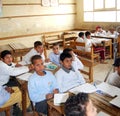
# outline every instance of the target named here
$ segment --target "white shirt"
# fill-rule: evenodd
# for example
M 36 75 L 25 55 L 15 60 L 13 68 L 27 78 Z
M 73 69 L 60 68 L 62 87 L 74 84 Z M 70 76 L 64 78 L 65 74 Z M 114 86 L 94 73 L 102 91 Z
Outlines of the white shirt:
M 101 31 L 103 32 L 95 32 L 95 36 L 106 36 L 106 31 L 104 30 Z
M 83 42 L 84 43 L 85 42 L 83 38 L 79 37 L 76 39 L 76 42 Z M 76 46 L 77 49 L 80 50 L 84 51 L 86 49 L 84 47 L 80 46 Z
M 120 34 L 116 31 L 115 30 L 112 34 L 109 30 L 107 33 L 108 36 L 113 35 L 118 36 Z
M 9 66 L 5 63 L 2 61 L 0 61 L 0 86 L 6 84 L 9 80 L 11 75 L 12 76 L 16 76 L 29 71 L 28 67 L 27 66 L 15 67 L 14 65 L 10 66 Z
M 75 72 L 71 70 L 70 71 L 69 73 L 68 73 L 61 68 L 55 73 L 55 74 L 57 81 L 60 93 L 61 92 L 65 92 L 74 87 L 85 83 L 85 81 L 82 75 L 79 71 L 75 71 Z
M 72 62 L 72 65 L 75 71 L 76 70 L 77 71 L 83 69 L 84 67 L 84 66 L 80 60 L 78 59 L 76 55 L 75 54 L 74 59 Z
M 3 86 L 0 86 L 0 107 L 4 105 L 9 99 L 10 97 L 10 93 L 9 93 L 5 90 Z
M 23 65 L 30 64 L 31 64 L 31 57 L 35 55 L 40 55 L 41 55 L 41 56 L 44 61 L 45 59 L 44 53 L 42 53 L 42 55 L 39 53 L 33 48 L 34 49 L 31 49 L 24 57 L 23 55 L 23 60 L 19 63 Z
M 120 88 L 120 75 L 118 75 L 117 71 L 109 75 L 108 79 L 107 80 L 108 83 L 112 85 Z

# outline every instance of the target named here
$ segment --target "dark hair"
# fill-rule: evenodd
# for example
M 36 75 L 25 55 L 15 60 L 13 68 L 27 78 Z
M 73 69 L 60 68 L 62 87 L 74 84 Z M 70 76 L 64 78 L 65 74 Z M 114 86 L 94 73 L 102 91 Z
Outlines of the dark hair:
M 61 61 L 64 61 L 65 58 L 72 58 L 72 55 L 68 53 L 63 53 L 65 52 L 61 53 L 60 58 Z
M 115 59 L 115 61 L 113 65 L 113 66 L 118 67 L 120 66 L 120 58 L 116 58 L 118 59 Z
M 84 36 L 84 34 L 85 33 L 81 32 L 77 35 L 80 37 Z
M 0 56 L 3 60 L 5 56 L 8 55 L 12 55 L 12 54 L 9 50 L 5 50 L 1 52 Z
M 86 37 L 92 34 L 88 31 L 86 31 L 85 34 Z
M 72 48 L 65 48 L 63 51 L 63 53 L 70 53 L 68 52 L 73 51 Z
M 34 41 L 34 46 L 35 48 L 39 46 L 42 46 L 43 45 L 41 41 L 36 41 L 35 43 Z
M 65 104 L 65 112 L 66 116 L 86 116 L 86 105 L 89 101 L 89 97 L 87 93 L 79 93 L 76 95 L 70 96 L 67 100 Z
M 34 64 L 34 61 L 40 59 L 41 59 L 43 58 L 39 55 L 35 55 L 31 57 L 31 63 Z
M 53 46 L 59 46 L 59 43 L 53 43 Z

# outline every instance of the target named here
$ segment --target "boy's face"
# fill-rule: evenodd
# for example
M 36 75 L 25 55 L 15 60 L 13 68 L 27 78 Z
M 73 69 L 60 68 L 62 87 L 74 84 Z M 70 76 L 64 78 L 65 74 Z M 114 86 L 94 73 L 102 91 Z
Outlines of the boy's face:
M 94 106 L 91 100 L 89 100 L 88 104 L 87 102 L 86 111 L 86 115 L 89 116 L 97 116 L 97 110 Z
M 40 45 L 35 48 L 38 53 L 42 54 L 43 52 L 43 45 Z
M 87 39 L 90 39 L 91 37 L 91 35 L 89 35 L 88 34 Z
M 53 51 L 55 54 L 59 54 L 59 45 L 55 45 L 57 46 L 53 46 Z
M 65 58 L 61 63 L 65 68 L 69 70 L 72 66 L 72 57 L 70 58 Z
M 8 65 L 11 64 L 13 59 L 11 54 L 8 54 L 1 60 Z
M 34 61 L 33 65 L 35 70 L 39 75 L 39 72 L 43 71 L 45 69 L 43 60 L 41 59 L 36 59 L 38 60 L 34 60 Z

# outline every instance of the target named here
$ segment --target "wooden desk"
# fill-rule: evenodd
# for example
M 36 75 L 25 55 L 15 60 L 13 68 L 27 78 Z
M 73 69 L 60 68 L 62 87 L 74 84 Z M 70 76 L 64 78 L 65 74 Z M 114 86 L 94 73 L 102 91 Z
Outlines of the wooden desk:
M 90 97 L 96 107 L 97 107 L 98 111 L 102 111 L 112 116 L 120 116 L 120 109 L 110 104 L 109 103 L 109 102 L 112 98 L 106 96 L 102 96 L 98 94 L 94 93 L 90 94 Z M 64 116 L 64 104 L 60 106 L 56 106 L 53 104 L 53 100 L 50 100 L 46 103 L 48 103 L 48 116 Z
M 20 57 L 22 60 L 22 56 L 23 56 L 28 52 L 29 52 L 32 47 L 28 47 L 24 45 L 21 43 L 10 43 L 9 45 L 13 50 L 13 54 L 14 58 Z

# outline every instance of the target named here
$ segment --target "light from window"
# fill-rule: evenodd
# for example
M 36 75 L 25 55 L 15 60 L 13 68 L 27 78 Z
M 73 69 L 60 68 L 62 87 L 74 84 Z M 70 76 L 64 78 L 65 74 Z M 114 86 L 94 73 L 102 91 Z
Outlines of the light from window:
M 116 20 L 116 11 L 106 11 L 102 12 L 103 11 L 99 12 L 94 12 L 94 22 L 115 22 Z
M 105 8 L 115 8 L 115 0 L 105 0 Z M 120 5 L 119 4 L 119 6 L 120 6 Z M 120 1 L 120 0 L 119 0 L 119 1 Z
M 84 0 L 84 11 L 93 11 L 93 0 Z
M 94 9 L 100 9 L 104 8 L 104 0 L 94 0 Z
M 84 12 L 84 21 L 91 21 L 89 22 L 93 21 L 93 12 Z
M 120 11 L 117 11 L 117 22 L 120 22 Z
M 117 9 L 120 9 L 120 0 L 117 0 Z

